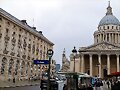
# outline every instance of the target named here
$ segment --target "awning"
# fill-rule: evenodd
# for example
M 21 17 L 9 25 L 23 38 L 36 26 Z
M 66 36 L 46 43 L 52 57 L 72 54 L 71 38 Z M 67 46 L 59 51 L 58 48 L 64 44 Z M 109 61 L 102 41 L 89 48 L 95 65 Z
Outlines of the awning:
M 120 72 L 114 72 L 108 75 L 106 76 L 111 77 L 116 76 L 120 76 Z

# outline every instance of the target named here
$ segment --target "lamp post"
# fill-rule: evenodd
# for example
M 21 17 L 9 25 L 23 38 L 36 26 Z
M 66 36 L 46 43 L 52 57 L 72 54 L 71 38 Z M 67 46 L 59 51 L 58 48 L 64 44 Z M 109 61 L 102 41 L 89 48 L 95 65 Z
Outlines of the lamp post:
M 73 72 L 75 72 L 75 58 L 77 54 L 77 51 L 75 47 L 74 48 L 73 50 L 72 50 L 74 62 L 74 65 Z
M 48 86 L 47 84 L 47 90 L 50 90 L 50 69 L 51 57 L 52 57 L 54 52 L 52 51 L 54 50 L 50 49 L 47 51 L 48 59 L 49 57 L 49 61 L 48 74 L 48 84 L 47 82 Z

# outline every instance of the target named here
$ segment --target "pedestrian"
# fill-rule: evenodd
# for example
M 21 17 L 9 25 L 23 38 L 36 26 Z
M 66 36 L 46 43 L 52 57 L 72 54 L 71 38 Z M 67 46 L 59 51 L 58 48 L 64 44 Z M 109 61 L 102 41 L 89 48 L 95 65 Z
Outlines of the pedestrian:
M 13 78 L 13 83 L 15 83 L 15 78 Z
M 108 88 L 110 88 L 110 83 L 108 79 L 107 84 Z
M 64 84 L 63 89 L 63 90 L 67 90 L 67 88 L 66 84 Z

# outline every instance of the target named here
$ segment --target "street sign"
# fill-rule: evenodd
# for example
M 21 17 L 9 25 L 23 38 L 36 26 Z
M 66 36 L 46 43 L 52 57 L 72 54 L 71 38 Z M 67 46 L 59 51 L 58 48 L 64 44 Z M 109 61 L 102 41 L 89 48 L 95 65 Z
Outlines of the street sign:
M 49 64 L 49 60 L 33 60 L 33 63 L 36 64 Z

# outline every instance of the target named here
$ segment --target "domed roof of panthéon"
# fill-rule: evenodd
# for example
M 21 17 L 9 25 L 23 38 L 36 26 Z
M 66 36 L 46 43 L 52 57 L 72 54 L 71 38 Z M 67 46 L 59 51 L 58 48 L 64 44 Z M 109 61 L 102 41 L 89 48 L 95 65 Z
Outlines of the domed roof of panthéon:
M 110 6 L 110 1 L 109 4 L 107 8 L 107 13 L 106 14 L 101 20 L 99 24 L 99 26 L 112 24 L 113 25 L 120 25 L 120 23 L 118 19 L 112 14 L 112 8 Z
M 113 25 L 120 25 L 120 22 L 119 21 L 115 16 L 111 15 L 108 15 L 104 16 L 101 20 L 99 24 L 99 26 L 112 24 Z

